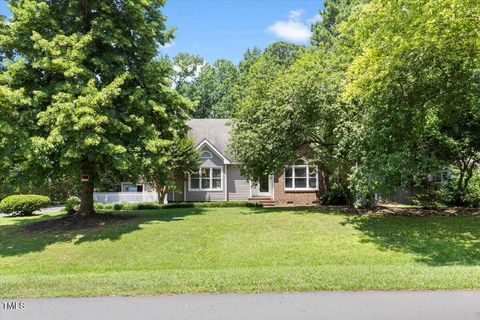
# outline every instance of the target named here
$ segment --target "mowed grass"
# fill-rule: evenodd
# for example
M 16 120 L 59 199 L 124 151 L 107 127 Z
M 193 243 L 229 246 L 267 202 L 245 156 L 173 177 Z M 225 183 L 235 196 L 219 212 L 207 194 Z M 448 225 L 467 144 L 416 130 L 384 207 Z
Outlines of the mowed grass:
M 136 215 L 134 219 L 114 222 L 91 229 L 51 232 L 33 232 L 25 230 L 25 225 L 36 221 L 58 217 L 59 213 L 33 217 L 0 219 L 0 298 L 70 296 L 141 295 L 150 295 L 171 293 L 297 291 L 328 290 L 373 290 L 480 289 L 480 217 L 423 217 L 359 216 L 340 213 L 321 208 L 311 209 L 209 208 L 189 208 L 114 213 Z

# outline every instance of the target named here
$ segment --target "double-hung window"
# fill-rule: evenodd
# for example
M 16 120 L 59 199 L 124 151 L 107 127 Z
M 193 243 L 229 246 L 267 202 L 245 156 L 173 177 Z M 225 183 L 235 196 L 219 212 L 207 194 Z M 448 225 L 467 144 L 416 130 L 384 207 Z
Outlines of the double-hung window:
M 450 177 L 450 172 L 446 170 L 440 170 L 442 171 L 438 171 L 433 174 L 433 182 L 436 184 L 441 185 L 445 183 Z
M 285 176 L 285 190 L 318 190 L 319 185 L 318 182 L 318 167 L 314 165 L 295 165 L 291 166 L 286 166 L 285 171 L 284 178 Z
M 194 173 L 189 176 L 189 190 L 222 190 L 222 168 L 199 168 L 198 172 Z

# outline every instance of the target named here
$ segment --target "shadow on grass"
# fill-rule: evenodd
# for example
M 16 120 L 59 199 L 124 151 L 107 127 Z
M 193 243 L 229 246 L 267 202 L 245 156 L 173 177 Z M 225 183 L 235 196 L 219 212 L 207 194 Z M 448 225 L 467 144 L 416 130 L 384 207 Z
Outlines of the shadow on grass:
M 344 215 L 352 213 L 347 211 L 346 207 L 342 206 L 315 206 L 295 207 L 275 207 L 269 208 L 255 207 L 249 208 L 250 210 L 241 212 L 246 215 L 251 214 L 264 214 L 280 212 L 289 212 L 293 214 L 333 214 Z
M 383 249 L 415 254 L 419 262 L 425 263 L 432 266 L 463 265 L 472 266 L 480 265 L 480 217 L 469 216 L 455 217 L 412 217 L 390 216 L 349 216 L 343 224 L 352 226 L 362 233 L 362 242 L 373 243 Z
M 117 212 L 115 214 L 109 213 L 99 213 L 99 216 L 110 216 L 104 222 L 92 227 L 79 226 L 78 228 L 58 228 L 52 231 L 29 231 L 32 224 L 47 221 L 57 222 L 66 216 L 58 216 L 49 219 L 43 216 L 26 219 L 17 218 L 14 224 L 4 225 L 0 225 L 0 257 L 5 256 L 13 256 L 42 251 L 49 245 L 60 242 L 68 242 L 73 241 L 77 245 L 85 242 L 103 240 L 107 239 L 113 241 L 120 239 L 123 235 L 142 229 L 141 225 L 159 222 L 174 222 L 181 221 L 187 216 L 203 214 L 203 209 L 199 208 L 187 208 L 183 209 L 153 210 Z M 111 219 L 113 216 L 124 217 L 128 215 L 132 218 L 125 219 Z

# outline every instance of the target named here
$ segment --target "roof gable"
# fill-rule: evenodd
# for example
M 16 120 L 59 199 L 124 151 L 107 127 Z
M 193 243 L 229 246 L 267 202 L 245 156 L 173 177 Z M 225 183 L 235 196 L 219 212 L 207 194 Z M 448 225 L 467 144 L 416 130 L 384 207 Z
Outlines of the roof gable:
M 231 161 L 226 157 L 212 144 L 206 139 L 205 139 L 195 147 L 197 148 L 195 149 L 201 149 L 205 146 L 208 146 L 209 149 L 214 152 L 217 156 L 223 160 L 224 164 L 231 164 Z
M 192 119 L 187 122 L 187 126 L 189 127 L 189 135 L 197 147 L 206 140 L 210 144 L 212 148 L 216 150 L 222 158 L 226 158 L 230 163 L 235 161 L 235 157 L 230 151 L 228 147 L 230 143 L 231 133 L 231 125 L 228 123 L 229 119 Z

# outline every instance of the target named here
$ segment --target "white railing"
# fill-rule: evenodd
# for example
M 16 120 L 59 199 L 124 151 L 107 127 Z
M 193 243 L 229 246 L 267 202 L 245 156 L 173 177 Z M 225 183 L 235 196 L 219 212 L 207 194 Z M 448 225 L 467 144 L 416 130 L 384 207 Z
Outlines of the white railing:
M 156 192 L 137 192 L 139 193 L 131 192 L 94 192 L 94 201 L 101 203 L 118 203 L 125 202 L 129 203 L 148 202 L 154 202 L 158 201 L 158 196 Z

